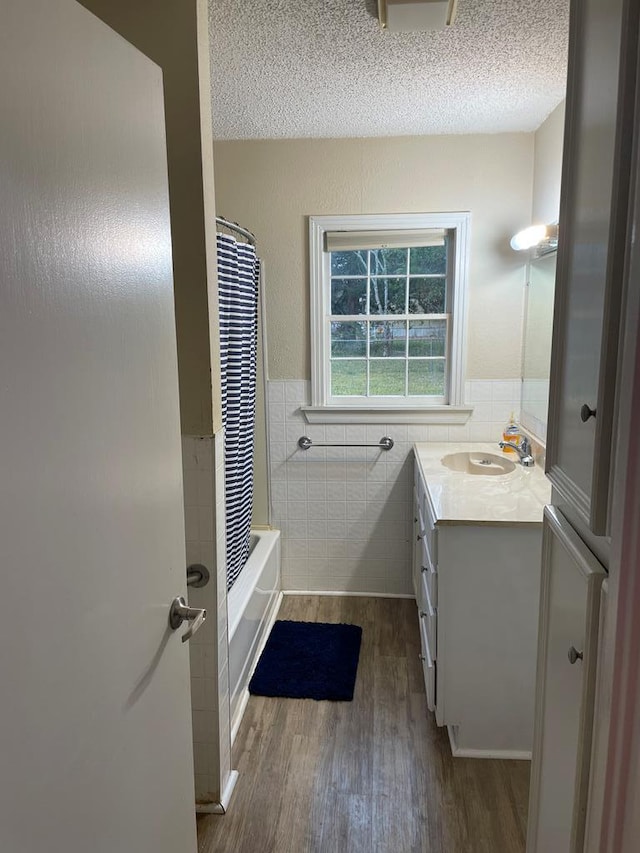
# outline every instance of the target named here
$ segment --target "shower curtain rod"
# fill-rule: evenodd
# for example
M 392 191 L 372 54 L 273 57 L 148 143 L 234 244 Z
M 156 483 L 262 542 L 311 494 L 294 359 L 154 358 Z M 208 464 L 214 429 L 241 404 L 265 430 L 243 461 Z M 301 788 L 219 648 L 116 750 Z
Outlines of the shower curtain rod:
M 247 238 L 252 245 L 256 246 L 256 238 L 254 234 L 241 226 L 237 223 L 228 220 L 223 217 L 216 216 L 216 224 L 220 225 L 241 235 Z

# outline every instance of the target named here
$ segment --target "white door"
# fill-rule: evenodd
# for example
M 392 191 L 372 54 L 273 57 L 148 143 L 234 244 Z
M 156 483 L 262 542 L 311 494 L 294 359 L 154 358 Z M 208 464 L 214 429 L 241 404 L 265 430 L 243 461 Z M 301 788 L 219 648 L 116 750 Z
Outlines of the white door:
M 0 0 L 0 851 L 12 853 L 189 853 L 196 849 L 187 645 L 167 627 L 170 601 L 185 590 L 185 562 L 175 334 L 161 71 L 74 0 Z

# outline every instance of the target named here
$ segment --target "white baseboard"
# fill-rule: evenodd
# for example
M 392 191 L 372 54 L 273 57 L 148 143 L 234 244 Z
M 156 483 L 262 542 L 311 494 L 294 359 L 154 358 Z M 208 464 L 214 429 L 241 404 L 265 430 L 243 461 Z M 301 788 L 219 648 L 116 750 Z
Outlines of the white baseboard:
M 372 597 L 379 598 L 408 599 L 415 600 L 415 595 L 411 594 L 400 594 L 358 591 L 352 591 L 296 590 L 283 590 L 281 594 L 292 596 L 329 596 L 352 597 Z
M 265 626 L 262 638 L 256 649 L 253 662 L 246 681 L 247 685 L 250 681 L 258 661 L 263 651 L 278 614 L 283 598 L 283 593 L 281 590 L 275 598 L 268 618 L 265 623 Z M 250 695 L 246 687 L 231 719 L 231 741 L 232 747 L 234 742 L 245 712 Z
M 234 790 L 239 776 L 238 771 L 232 770 L 230 773 L 221 796 L 220 802 L 202 804 L 196 803 L 196 814 L 217 814 L 222 815 L 226 814 Z
M 525 750 L 507 750 L 485 749 L 473 749 L 458 747 L 453 730 L 453 727 L 449 725 L 447 728 L 452 754 L 455 757 L 460 757 L 482 759 L 526 760 L 531 760 L 533 752 Z
M 231 745 L 233 746 L 239 728 L 243 718 L 250 695 L 248 690 L 246 687 L 242 693 L 241 697 L 231 721 L 231 728 L 230 735 Z

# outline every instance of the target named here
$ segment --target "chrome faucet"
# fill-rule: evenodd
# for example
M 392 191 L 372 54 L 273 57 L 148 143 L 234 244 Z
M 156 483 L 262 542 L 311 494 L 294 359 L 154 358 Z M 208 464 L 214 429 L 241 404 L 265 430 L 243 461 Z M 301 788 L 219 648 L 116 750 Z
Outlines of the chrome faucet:
M 502 441 L 498 442 L 501 449 L 510 448 L 514 450 L 518 453 L 520 463 L 524 467 L 534 467 L 535 461 L 531 451 L 531 444 L 528 438 L 523 436 L 520 446 L 514 443 Z

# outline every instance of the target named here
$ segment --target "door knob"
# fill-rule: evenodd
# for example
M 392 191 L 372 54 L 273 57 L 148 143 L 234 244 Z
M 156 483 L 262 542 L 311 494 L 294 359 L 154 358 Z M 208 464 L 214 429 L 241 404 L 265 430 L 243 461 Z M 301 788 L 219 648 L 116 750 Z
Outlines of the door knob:
M 581 420 L 586 423 L 591 417 L 596 418 L 596 409 L 591 409 L 587 403 L 582 405 L 580 412 Z
M 575 664 L 579 660 L 583 660 L 583 652 L 576 650 L 574 646 L 571 646 L 568 652 L 568 659 L 571 664 Z
M 189 640 L 199 629 L 206 619 L 207 614 L 206 609 L 188 607 L 183 596 L 178 596 L 173 601 L 170 608 L 169 617 L 169 624 L 172 630 L 176 630 L 186 621 L 190 623 L 188 630 L 182 637 L 183 643 Z

